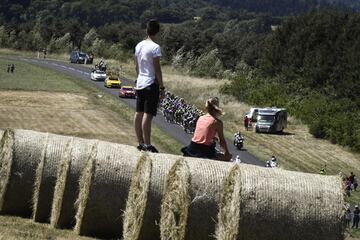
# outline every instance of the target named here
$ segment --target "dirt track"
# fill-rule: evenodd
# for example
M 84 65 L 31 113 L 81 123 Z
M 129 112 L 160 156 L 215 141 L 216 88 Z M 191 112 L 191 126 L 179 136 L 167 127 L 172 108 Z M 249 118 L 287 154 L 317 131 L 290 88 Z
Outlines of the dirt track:
M 65 93 L 37 92 L 13 91 L 0 91 L 0 129 L 7 128 L 15 128 L 30 129 L 39 131 L 70 135 L 88 138 L 94 138 L 114 142 L 135 145 L 135 136 L 133 132 L 132 125 L 120 121 L 110 112 L 94 104 L 91 100 L 92 96 L 87 96 Z

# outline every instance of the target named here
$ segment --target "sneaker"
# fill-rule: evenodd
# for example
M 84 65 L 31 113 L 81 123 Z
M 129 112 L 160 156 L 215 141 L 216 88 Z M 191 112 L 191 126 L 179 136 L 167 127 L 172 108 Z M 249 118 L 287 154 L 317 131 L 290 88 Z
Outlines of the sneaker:
M 148 145 L 150 146 L 143 146 L 143 150 L 142 148 L 143 151 L 147 151 L 155 153 L 156 153 L 160 152 L 152 145 Z
M 145 147 L 143 143 L 140 143 L 137 147 L 138 150 L 140 151 L 144 150 Z

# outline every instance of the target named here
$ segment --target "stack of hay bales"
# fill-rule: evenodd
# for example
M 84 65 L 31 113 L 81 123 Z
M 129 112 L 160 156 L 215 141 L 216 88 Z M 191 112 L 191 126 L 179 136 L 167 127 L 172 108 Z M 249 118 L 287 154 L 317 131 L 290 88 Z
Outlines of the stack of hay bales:
M 267 239 L 299 239 L 336 240 L 343 239 L 344 228 L 342 223 L 344 200 L 341 179 L 336 176 L 325 176 L 236 164 L 164 154 L 143 153 L 133 147 L 94 140 L 89 140 L 23 130 L 8 130 L 0 133 L 0 213 L 33 217 L 37 221 L 51 221 L 52 227 L 63 228 L 73 227 L 78 234 L 107 238 L 142 239 Z

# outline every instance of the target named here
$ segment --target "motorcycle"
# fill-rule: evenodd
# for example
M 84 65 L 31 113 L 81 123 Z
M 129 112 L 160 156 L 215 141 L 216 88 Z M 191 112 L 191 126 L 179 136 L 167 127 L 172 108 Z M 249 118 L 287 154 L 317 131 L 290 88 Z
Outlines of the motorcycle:
M 240 135 L 236 135 L 234 139 L 234 146 L 239 150 L 241 150 L 243 147 L 244 141 L 244 137 L 243 137 Z

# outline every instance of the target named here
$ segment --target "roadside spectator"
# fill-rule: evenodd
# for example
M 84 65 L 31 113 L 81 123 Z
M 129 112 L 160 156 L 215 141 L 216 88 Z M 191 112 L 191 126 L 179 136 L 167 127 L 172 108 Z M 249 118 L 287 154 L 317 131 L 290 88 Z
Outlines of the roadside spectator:
M 247 132 L 248 130 L 249 119 L 247 115 L 244 117 L 244 126 L 246 130 Z
M 346 210 L 345 217 L 345 226 L 348 228 L 350 228 L 350 226 L 352 218 L 352 213 L 350 209 L 349 208 Z
M 232 157 L 231 153 L 229 152 L 223 131 L 223 122 L 218 118 L 223 115 L 223 111 L 219 106 L 219 99 L 216 97 L 212 97 L 207 100 L 205 105 L 207 113 L 199 118 L 196 124 L 196 128 L 191 141 L 189 145 L 181 149 L 182 153 L 187 156 L 202 158 L 215 159 L 225 161 L 230 161 Z M 219 141 L 220 146 L 224 152 L 222 153 L 216 151 L 216 141 Z
M 278 163 L 276 157 L 274 156 L 273 155 L 270 162 L 270 166 L 273 168 L 278 167 Z
M 269 160 L 267 160 L 266 163 L 265 167 L 270 168 L 271 168 L 271 164 Z
M 161 52 L 160 47 L 156 42 L 156 37 L 160 29 L 159 21 L 155 20 L 150 20 L 147 24 L 147 32 L 148 38 L 138 43 L 135 48 L 135 61 L 137 77 L 136 86 L 137 97 L 136 104 L 136 111 L 134 119 L 134 125 L 137 138 L 139 144 L 137 148 L 140 150 L 154 152 L 159 152 L 151 143 L 151 125 L 153 117 L 156 116 L 159 100 L 163 98 L 165 89 L 162 78 L 162 73 L 160 63 Z
M 359 222 L 360 218 L 360 211 L 358 205 L 355 205 L 355 208 L 353 212 L 353 223 L 352 228 L 354 228 L 358 229 Z
M 348 197 L 352 196 L 351 195 L 351 185 L 352 185 L 349 177 L 347 177 L 345 181 L 345 190 Z
M 349 180 L 351 181 L 352 185 L 353 184 L 355 175 L 354 174 L 352 171 L 350 174 Z
M 354 175 L 353 186 L 353 190 L 356 191 L 357 191 L 358 183 L 357 177 L 355 176 Z
M 45 47 L 43 50 L 43 58 L 46 59 L 47 51 Z
M 15 67 L 14 63 L 13 65 L 12 63 L 10 69 L 11 73 L 14 73 Z
M 327 174 L 325 165 L 324 167 L 320 169 L 319 173 L 322 175 L 326 175 Z
M 7 72 L 9 73 L 10 72 L 11 64 L 8 64 L 7 67 Z

